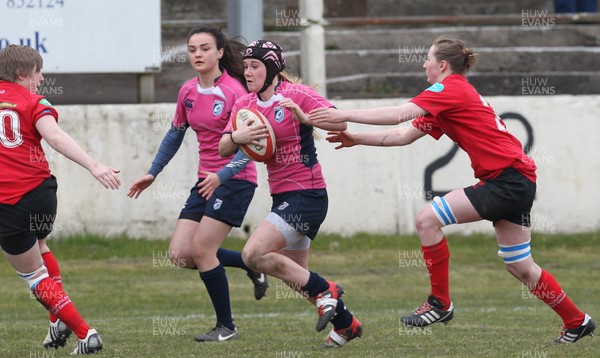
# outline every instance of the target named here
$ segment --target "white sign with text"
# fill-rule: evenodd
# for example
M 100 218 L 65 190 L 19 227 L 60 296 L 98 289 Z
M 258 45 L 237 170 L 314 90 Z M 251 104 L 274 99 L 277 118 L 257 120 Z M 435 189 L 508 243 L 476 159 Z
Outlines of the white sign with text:
M 118 72 L 133 73 L 156 72 L 160 70 L 161 32 L 161 21 L 160 0 L 148 0 L 142 1 L 124 0 L 0 0 L 0 12 L 2 19 L 0 23 L 0 49 L 12 44 L 31 46 L 40 52 L 44 59 L 44 73 L 111 73 Z

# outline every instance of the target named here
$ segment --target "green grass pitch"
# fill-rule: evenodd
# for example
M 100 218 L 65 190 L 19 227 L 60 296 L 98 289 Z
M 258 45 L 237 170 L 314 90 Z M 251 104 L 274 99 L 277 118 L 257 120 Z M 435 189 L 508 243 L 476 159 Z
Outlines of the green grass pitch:
M 447 326 L 436 325 L 423 329 L 409 329 L 400 324 L 400 316 L 419 306 L 429 293 L 428 279 L 417 238 L 360 234 L 350 237 L 320 235 L 313 244 L 310 262 L 311 269 L 343 285 L 347 291 L 344 297 L 347 306 L 364 324 L 364 335 L 340 349 L 323 351 L 316 348 L 329 331 L 316 332 L 314 328 L 317 315 L 314 307 L 273 278 L 266 298 L 255 302 L 251 283 L 241 270 L 227 268 L 234 317 L 241 339 L 224 343 L 195 343 L 193 336 L 213 328 L 215 320 L 210 301 L 197 272 L 174 268 L 166 256 L 167 241 L 132 240 L 120 237 L 107 239 L 89 236 L 49 241 L 61 266 L 64 287 L 87 322 L 101 333 L 106 346 L 99 356 L 108 357 L 463 357 L 597 357 L 600 351 L 598 338 L 585 338 L 573 345 L 553 345 L 549 343 L 559 332 L 561 321 L 557 315 L 530 294 L 526 288 L 508 274 L 496 253 L 497 245 L 492 235 L 448 236 L 451 255 L 450 274 L 452 298 L 456 309 L 454 318 Z M 600 233 L 573 235 L 533 235 L 532 252 L 538 264 L 554 274 L 564 289 L 578 306 L 600 322 Z M 72 337 L 64 349 L 44 351 L 41 343 L 47 332 L 47 313 L 33 298 L 3 257 L 0 268 L 0 357 L 67 357 L 75 342 Z M 224 247 L 240 250 L 244 244 L 242 240 L 229 238 Z

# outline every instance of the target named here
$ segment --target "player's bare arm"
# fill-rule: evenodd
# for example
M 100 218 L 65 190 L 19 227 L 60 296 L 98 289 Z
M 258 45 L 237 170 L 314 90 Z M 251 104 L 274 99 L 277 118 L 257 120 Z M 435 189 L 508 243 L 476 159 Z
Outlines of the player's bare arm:
M 363 133 L 351 133 L 347 131 L 341 132 L 328 132 L 329 137 L 325 138 L 331 143 L 341 143 L 334 149 L 339 149 L 356 145 L 379 146 L 402 146 L 410 144 L 416 140 L 426 135 L 427 134 L 410 125 L 406 127 L 395 128 L 383 131 Z
M 347 126 L 345 122 L 341 122 L 337 123 L 329 122 L 316 123 L 308 117 L 308 116 L 291 98 L 285 98 L 280 101 L 280 105 L 284 107 L 291 110 L 293 114 L 293 118 L 303 124 L 310 126 L 314 126 L 325 130 L 338 131 L 342 131 L 346 130 Z
M 366 109 L 344 110 L 337 110 L 329 108 L 322 108 L 316 109 L 310 112 L 309 117 L 317 125 L 324 122 L 334 123 L 349 122 L 378 125 L 393 125 L 402 123 L 427 114 L 425 110 L 411 102 L 407 102 L 399 106 L 374 108 Z
M 44 140 L 54 149 L 66 157 L 87 169 L 105 188 L 117 189 L 121 186 L 121 182 L 117 174 L 121 171 L 116 169 L 108 167 L 96 161 L 80 147 L 78 143 L 58 126 L 55 119 L 51 116 L 44 116 L 35 123 L 36 128 Z

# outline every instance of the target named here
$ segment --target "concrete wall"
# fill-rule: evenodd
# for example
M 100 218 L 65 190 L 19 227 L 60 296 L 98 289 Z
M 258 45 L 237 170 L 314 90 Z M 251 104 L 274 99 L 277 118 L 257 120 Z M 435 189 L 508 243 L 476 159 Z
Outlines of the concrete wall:
M 59 212 L 56 223 L 55 237 L 82 232 L 110 235 L 123 233 L 134 237 L 169 238 L 180 209 L 195 181 L 197 164 L 197 142 L 193 132 L 189 130 L 181 150 L 152 186 L 136 201 L 125 196 L 133 181 L 146 173 L 161 140 L 170 123 L 175 104 L 151 105 L 114 105 L 58 106 L 60 125 L 82 144 L 97 159 L 122 170 L 123 187 L 117 191 L 106 190 L 83 169 L 50 150 L 48 155 L 52 170 L 59 180 Z M 453 144 L 446 137 L 437 142 L 429 137 L 425 137 L 408 147 L 390 148 L 356 147 L 337 151 L 323 139 L 318 144 L 318 152 L 329 187 L 330 205 L 328 217 L 321 231 L 347 235 L 362 231 L 392 234 L 406 234 L 414 232 L 414 218 L 432 191 L 445 191 L 475 183 L 467 156 L 460 151 L 445 165 L 431 173 L 432 188 L 425 188 L 425 169 L 453 149 Z M 506 119 L 507 126 L 524 144 L 533 139 L 530 153 L 538 165 L 538 190 L 533 212 L 533 229 L 545 232 L 580 232 L 600 229 L 600 218 L 596 215 L 600 200 L 596 184 L 600 178 L 600 162 L 595 137 L 600 129 L 600 96 L 521 96 L 486 98 L 500 115 L 509 112 L 520 114 L 532 128 L 515 119 Z M 269 210 L 270 202 L 264 167 L 259 165 L 259 186 L 244 224 L 246 231 L 253 229 Z M 343 109 L 402 104 L 406 99 L 382 100 L 338 100 L 333 103 Z M 491 224 L 486 222 L 449 227 L 448 232 L 491 232 Z M 380 129 L 350 124 L 350 131 Z M 244 230 L 235 230 L 233 235 L 244 236 Z

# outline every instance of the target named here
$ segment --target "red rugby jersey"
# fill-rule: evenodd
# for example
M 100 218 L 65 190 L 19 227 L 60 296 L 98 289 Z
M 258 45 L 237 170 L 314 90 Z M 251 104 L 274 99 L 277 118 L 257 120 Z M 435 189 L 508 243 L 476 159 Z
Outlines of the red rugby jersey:
M 467 80 L 464 75 L 452 74 L 439 83 L 434 84 L 410 101 L 427 111 L 429 115 L 415 119 L 412 123 L 416 128 L 438 139 L 445 134 L 467 153 L 470 158 L 475 177 L 479 179 L 492 179 L 499 175 L 504 169 L 511 167 L 517 170 L 534 183 L 536 179 L 536 167 L 534 161 L 524 153 L 522 145 L 518 139 L 508 132 L 504 123 L 494 110 Z
M 42 96 L 31 92 L 20 84 L 0 81 L 0 203 L 13 205 L 19 201 L 22 196 L 42 183 L 46 179 L 50 177 L 50 170 L 41 143 L 41 136 L 35 127 L 35 122 L 47 114 L 58 120 L 58 114 L 49 102 Z

